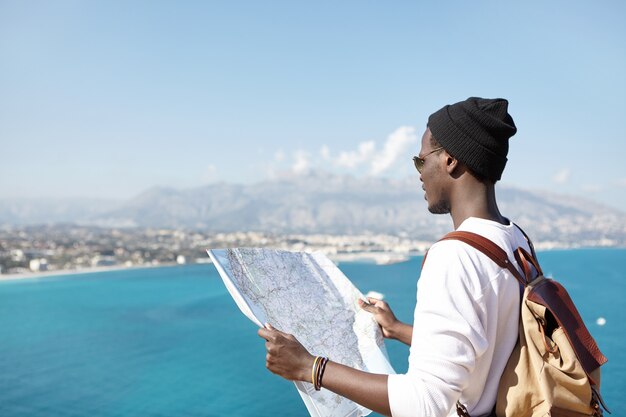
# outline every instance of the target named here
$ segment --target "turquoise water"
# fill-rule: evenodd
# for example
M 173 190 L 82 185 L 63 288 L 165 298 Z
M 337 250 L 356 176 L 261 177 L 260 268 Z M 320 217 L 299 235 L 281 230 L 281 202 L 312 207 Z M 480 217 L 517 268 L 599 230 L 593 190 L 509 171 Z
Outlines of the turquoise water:
M 240 313 L 211 264 L 98 273 L 94 274 L 0 282 L 0 416 L 294 416 L 306 416 L 307 412 L 292 384 L 269 373 L 264 366 L 264 344 L 256 335 L 256 327 Z M 626 277 L 623 268 L 626 250 L 600 249 L 544 252 L 539 255 L 543 268 L 565 285 L 609 362 L 603 369 L 602 393 L 616 416 L 624 416 L 622 392 L 626 389 L 625 313 Z M 362 291 L 376 290 L 385 294 L 400 319 L 411 320 L 421 257 L 408 262 L 385 266 L 359 263 L 341 264 L 341 268 Z M 387 346 L 393 366 L 399 373 L 406 370 L 407 347 L 392 341 Z M 597 326 L 596 319 L 601 316 L 606 318 L 606 326 Z

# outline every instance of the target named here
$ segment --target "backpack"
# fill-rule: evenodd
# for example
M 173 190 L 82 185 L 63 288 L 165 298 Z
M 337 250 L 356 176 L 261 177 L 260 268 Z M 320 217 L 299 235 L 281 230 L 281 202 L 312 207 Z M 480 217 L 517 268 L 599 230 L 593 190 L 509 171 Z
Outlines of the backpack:
M 522 248 L 517 248 L 514 253 L 517 262 L 524 272 L 524 276 L 514 267 L 504 250 L 487 238 L 471 232 L 455 231 L 444 236 L 441 240 L 459 240 L 482 252 L 501 267 L 508 269 L 520 283 L 524 290 L 521 298 L 519 330 L 518 340 L 506 365 L 499 384 L 495 408 L 491 414 L 500 417 L 530 417 L 549 416 L 580 417 L 587 416 L 602 417 L 602 408 L 609 412 L 600 395 L 600 366 L 607 362 L 585 325 L 564 287 L 554 280 L 544 277 L 531 242 L 527 235 L 522 231 L 529 244 L 532 255 Z M 465 406 L 457 402 L 457 414 L 461 417 L 470 417 Z

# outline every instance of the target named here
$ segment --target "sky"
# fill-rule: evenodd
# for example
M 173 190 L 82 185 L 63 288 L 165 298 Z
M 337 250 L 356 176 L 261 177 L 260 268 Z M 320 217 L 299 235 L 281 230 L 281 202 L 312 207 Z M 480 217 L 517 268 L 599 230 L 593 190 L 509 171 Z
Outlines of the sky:
M 219 182 L 246 184 L 321 170 L 338 174 L 419 179 L 412 163 L 429 115 L 443 106 L 474 96 L 506 98 L 519 132 L 510 141 L 509 161 L 500 184 L 578 196 L 624 210 L 626 199 L 626 3 L 621 1 L 443 1 L 129 1 L 0 1 L 0 199 L 46 197 L 128 199 L 153 186 L 188 188 Z

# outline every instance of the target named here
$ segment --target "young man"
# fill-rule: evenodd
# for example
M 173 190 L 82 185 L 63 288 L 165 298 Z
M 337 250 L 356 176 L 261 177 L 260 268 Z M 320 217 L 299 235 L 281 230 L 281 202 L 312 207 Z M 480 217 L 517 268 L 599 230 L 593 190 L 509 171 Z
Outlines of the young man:
M 408 372 L 403 375 L 381 375 L 364 372 L 329 361 L 326 366 L 322 381 L 324 387 L 381 414 L 397 416 L 444 416 L 456 414 L 455 403 L 460 401 L 472 416 L 488 415 L 493 409 L 500 377 L 517 339 L 520 295 L 519 284 L 509 271 L 499 267 L 488 257 L 466 244 L 455 240 L 445 240 L 434 244 L 429 251 L 417 285 L 417 298 L 413 326 L 399 322 L 385 302 L 370 298 L 371 305 L 361 304 L 364 309 L 372 313 L 381 327 L 385 337 L 397 339 L 411 346 Z M 414 158 L 430 213 L 451 215 L 455 229 L 477 233 L 491 240 L 507 252 L 509 259 L 515 259 L 513 252 L 519 246 L 530 252 L 529 246 L 522 232 L 498 211 L 495 194 L 495 183 L 500 179 L 507 160 L 509 138 L 516 133 L 516 127 L 508 111 L 508 102 L 503 99 L 472 98 L 444 107 L 429 117 L 428 126 L 422 138 L 419 156 Z M 314 359 L 295 338 L 268 325 L 257 333 L 267 341 L 267 369 L 289 380 L 310 381 Z

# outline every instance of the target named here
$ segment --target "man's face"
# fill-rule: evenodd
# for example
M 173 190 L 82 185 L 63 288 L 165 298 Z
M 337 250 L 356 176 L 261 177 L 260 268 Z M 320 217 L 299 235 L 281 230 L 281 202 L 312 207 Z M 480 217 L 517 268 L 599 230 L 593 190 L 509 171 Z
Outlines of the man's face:
M 422 137 L 420 152 L 418 156 L 424 159 L 424 164 L 419 178 L 422 183 L 422 187 L 425 192 L 424 198 L 428 201 L 428 210 L 434 214 L 446 214 L 450 212 L 449 201 L 447 197 L 447 189 L 445 180 L 447 177 L 447 173 L 445 169 L 444 150 L 437 151 L 430 153 L 437 148 L 433 147 L 432 135 L 428 127 Z

